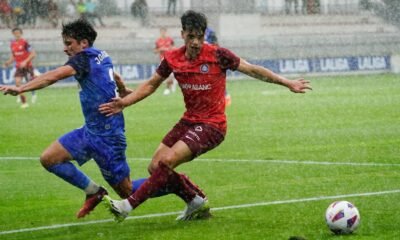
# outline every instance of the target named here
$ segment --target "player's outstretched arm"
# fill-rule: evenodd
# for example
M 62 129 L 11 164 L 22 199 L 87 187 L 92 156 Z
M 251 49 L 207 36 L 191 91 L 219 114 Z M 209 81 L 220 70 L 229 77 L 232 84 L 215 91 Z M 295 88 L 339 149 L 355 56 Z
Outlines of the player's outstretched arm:
M 251 64 L 244 60 L 245 59 L 240 59 L 240 63 L 237 70 L 247 75 L 262 81 L 273 83 L 285 86 L 295 93 L 305 93 L 307 89 L 312 90 L 311 86 L 309 81 L 305 80 L 302 78 L 294 80 L 290 80 L 280 75 L 275 73 L 268 69 L 258 65 Z
M 111 102 L 102 104 L 99 107 L 99 111 L 106 116 L 110 116 L 121 112 L 124 108 L 134 104 L 142 100 L 148 96 L 155 92 L 155 91 L 161 84 L 165 79 L 156 72 L 152 76 L 152 77 L 143 83 L 138 86 L 133 92 L 122 98 L 119 97 L 113 98 Z
M 76 72 L 71 66 L 67 65 L 56 68 L 56 69 L 47 72 L 37 77 L 33 80 L 29 82 L 18 87 L 12 86 L 1 85 L 0 87 L 0 91 L 2 91 L 5 95 L 8 94 L 15 96 L 21 93 L 39 89 L 44 88 L 58 81 L 76 74 Z

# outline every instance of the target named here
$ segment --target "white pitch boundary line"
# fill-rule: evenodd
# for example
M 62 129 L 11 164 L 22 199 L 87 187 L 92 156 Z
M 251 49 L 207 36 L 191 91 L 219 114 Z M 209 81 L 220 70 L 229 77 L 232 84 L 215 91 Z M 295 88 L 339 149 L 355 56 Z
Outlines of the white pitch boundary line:
M 273 160 L 251 159 L 216 159 L 200 158 L 194 161 L 197 162 L 225 162 L 229 163 L 233 162 L 238 163 L 254 163 L 277 164 L 291 164 L 314 165 L 339 165 L 356 166 L 389 167 L 400 167 L 400 164 L 392 163 L 363 163 L 347 162 L 343 162 L 311 161 L 289 160 Z M 0 157 L 0 160 L 39 160 L 39 157 Z M 130 161 L 150 161 L 150 158 L 126 158 Z
M 341 199 L 353 197 L 362 197 L 371 196 L 400 193 L 400 189 L 394 189 L 396 190 L 391 190 L 375 192 L 359 193 L 351 194 L 347 194 L 332 196 L 322 196 L 306 198 L 283 200 L 279 200 L 275 201 L 254 203 L 249 204 L 233 205 L 229 206 L 212 208 L 211 211 L 218 211 L 234 209 L 255 207 L 286 204 L 298 203 L 316 201 L 334 199 Z M 104 219 L 102 220 L 97 220 L 84 222 L 74 223 L 59 224 L 39 227 L 31 228 L 26 228 L 3 231 L 0 232 L 0 235 L 4 235 L 9 234 L 27 232 L 32 232 L 36 231 L 54 229 L 76 226 L 90 225 L 95 224 L 111 222 L 114 220 L 110 219 Z M 126 220 L 128 220 L 154 218 L 180 214 L 182 212 L 168 212 L 162 213 L 150 214 L 138 216 L 127 217 Z

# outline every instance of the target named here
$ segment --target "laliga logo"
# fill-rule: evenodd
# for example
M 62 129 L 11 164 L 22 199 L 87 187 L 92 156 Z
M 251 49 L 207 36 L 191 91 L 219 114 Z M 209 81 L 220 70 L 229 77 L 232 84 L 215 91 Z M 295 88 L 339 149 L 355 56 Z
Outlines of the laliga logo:
M 200 67 L 200 71 L 203 73 L 207 73 L 209 70 L 209 66 L 206 64 L 202 64 Z

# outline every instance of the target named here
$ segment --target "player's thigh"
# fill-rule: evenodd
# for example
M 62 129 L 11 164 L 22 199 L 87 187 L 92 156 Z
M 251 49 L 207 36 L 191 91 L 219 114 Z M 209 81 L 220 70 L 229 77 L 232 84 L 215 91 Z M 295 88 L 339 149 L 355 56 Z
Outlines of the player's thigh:
M 58 140 L 57 140 L 52 143 L 51 143 L 49 147 L 45 149 L 40 158 L 41 164 L 46 168 L 50 167 L 59 163 L 72 160 L 72 157 L 70 153 L 62 146 Z
M 171 168 L 173 169 L 180 165 L 181 164 L 187 162 L 191 160 L 193 155 L 190 149 L 187 145 L 187 144 L 182 141 L 178 140 L 171 148 L 163 143 L 160 143 L 160 144 L 156 151 L 154 155 L 151 163 L 149 167 L 150 172 L 154 171 L 157 167 L 160 161 L 161 161 Z
M 159 148 L 158 148 L 150 168 L 154 169 L 161 160 L 172 168 L 174 168 L 185 162 L 187 162 L 217 147 L 224 139 L 224 134 L 219 130 L 210 125 L 202 123 L 186 123 L 181 121 L 167 134 Z
M 112 186 L 117 186 L 127 178 L 130 174 L 130 169 L 127 163 L 125 153 L 127 145 L 126 144 L 126 139 L 124 134 L 113 136 L 95 136 L 91 137 L 91 145 L 93 149 L 93 153 L 92 156 L 99 168 L 105 180 Z M 125 187 L 124 183 L 121 184 Z
M 80 165 L 82 165 L 91 159 L 93 150 L 90 144 L 90 134 L 86 131 L 84 127 L 80 127 L 82 128 L 75 129 L 65 134 L 58 139 L 58 141 L 66 151 L 70 154 L 71 158 L 76 161 Z

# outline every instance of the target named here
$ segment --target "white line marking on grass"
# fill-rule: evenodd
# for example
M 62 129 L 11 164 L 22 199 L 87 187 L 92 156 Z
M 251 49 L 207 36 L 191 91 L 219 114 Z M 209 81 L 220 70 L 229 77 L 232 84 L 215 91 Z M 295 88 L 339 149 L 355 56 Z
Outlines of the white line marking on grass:
M 377 166 L 386 167 L 400 167 L 400 164 L 394 163 L 376 163 L 372 162 L 368 163 L 356 162 L 338 162 L 316 161 L 311 161 L 303 160 L 305 161 L 297 160 L 280 160 L 246 159 L 217 159 L 199 158 L 193 162 L 223 162 L 230 163 L 228 162 L 243 163 L 254 163 L 277 164 L 291 164 L 314 165 L 336 165 L 359 166 L 368 166 L 379 167 Z M 0 160 L 39 160 L 39 157 L 0 157 Z M 128 158 L 128 161 L 150 161 L 150 158 Z
M 340 199 L 354 197 L 361 197 L 381 195 L 392 194 L 400 193 L 400 189 L 394 189 L 396 190 L 391 190 L 375 192 L 360 193 L 339 195 L 333 196 L 322 196 L 306 198 L 284 200 L 280 200 L 267 202 L 263 202 L 247 204 L 236 205 L 212 208 L 211 211 L 218 211 L 234 209 L 255 207 L 262 206 L 277 205 L 307 202 L 324 200 L 335 199 Z M 102 220 L 98 220 L 83 222 L 74 223 L 58 224 L 46 226 L 31 228 L 26 228 L 10 230 L 0 232 L 0 235 L 12 234 L 17 233 L 27 232 L 31 232 L 43 230 L 55 229 L 76 226 L 90 225 L 95 224 L 111 222 L 114 220 L 110 219 L 104 219 Z M 135 216 L 127 217 L 126 220 L 128 220 L 154 218 L 180 214 L 182 212 L 165 212 L 167 213 L 146 214 L 148 215 Z

